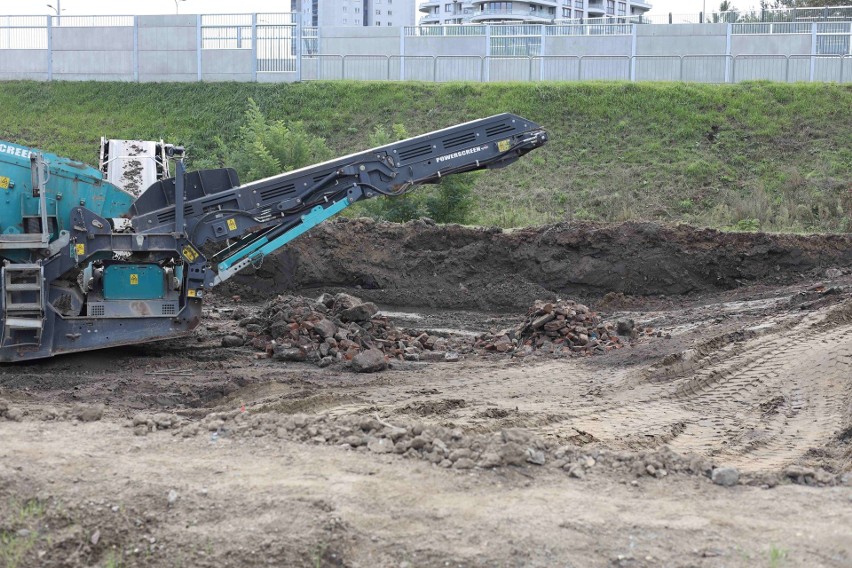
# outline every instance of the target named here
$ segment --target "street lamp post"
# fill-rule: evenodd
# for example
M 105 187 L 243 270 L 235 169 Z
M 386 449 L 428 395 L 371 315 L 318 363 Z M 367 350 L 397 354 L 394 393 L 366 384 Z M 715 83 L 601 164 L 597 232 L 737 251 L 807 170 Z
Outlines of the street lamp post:
M 57 18 L 57 25 L 60 26 L 61 24 L 61 12 L 63 11 L 61 8 L 61 0 L 56 0 L 56 5 L 48 4 L 46 6 L 51 9 L 55 11 Z

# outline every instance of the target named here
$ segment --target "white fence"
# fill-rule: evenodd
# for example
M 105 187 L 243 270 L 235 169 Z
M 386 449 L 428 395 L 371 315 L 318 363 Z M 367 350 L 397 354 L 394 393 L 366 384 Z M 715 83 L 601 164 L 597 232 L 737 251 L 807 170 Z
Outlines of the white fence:
M 852 83 L 852 55 L 790 55 L 752 54 L 735 56 L 707 54 L 680 56 L 559 55 L 520 57 L 461 56 L 307 55 L 301 59 L 302 80 L 349 80 L 447 82 L 457 81 L 480 82 L 526 81 L 671 81 L 713 83 L 732 83 L 762 80 L 780 82 L 823 82 Z
M 301 28 L 291 14 L 235 14 L 200 16 L 0 16 L 0 79 L 164 81 L 295 81 L 304 80 L 445 81 L 583 81 L 592 80 L 733 83 L 747 80 L 852 82 L 852 21 L 783 21 L 727 23 L 714 26 L 646 26 L 623 23 L 590 23 L 424 26 L 397 28 L 337 28 L 333 29 Z

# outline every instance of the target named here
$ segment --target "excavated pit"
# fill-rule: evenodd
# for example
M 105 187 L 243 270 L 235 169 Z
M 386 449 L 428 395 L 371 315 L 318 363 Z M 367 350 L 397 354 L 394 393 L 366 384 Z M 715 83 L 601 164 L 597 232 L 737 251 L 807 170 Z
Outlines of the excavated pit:
M 849 237 L 742 234 L 640 223 L 617 225 L 570 224 L 511 231 L 343 220 L 323 225 L 234 285 L 206 295 L 203 321 L 193 337 L 0 367 L 0 563 L 14 553 L 19 566 L 471 566 L 734 566 L 775 565 L 773 558 L 788 558 L 790 565 L 849 566 L 852 554 L 852 277 Z M 339 347 L 361 342 L 385 349 L 387 370 L 358 374 L 346 357 L 322 367 L 308 357 L 309 347 L 331 332 Z M 362 317 L 323 293 L 340 291 L 378 303 Z M 596 333 L 603 349 L 577 350 L 573 337 Z M 432 357 L 445 339 L 459 357 Z M 514 349 L 504 338 L 513 331 L 525 343 Z M 571 341 L 556 350 L 557 334 Z
M 421 220 L 401 225 L 364 219 L 341 219 L 322 225 L 264 263 L 259 269 L 239 275 L 225 292 L 260 300 L 282 292 L 359 288 L 358 296 L 385 305 L 490 310 L 524 309 L 537 300 L 551 300 L 558 297 L 599 298 L 610 292 L 639 296 L 662 295 L 670 296 L 728 290 L 752 284 L 782 285 L 820 274 L 828 267 L 841 268 L 852 265 L 852 238 L 847 235 L 789 235 L 758 233 L 730 233 L 682 225 L 672 226 L 649 223 L 606 225 L 587 223 L 565 223 L 535 228 L 512 230 L 435 225 Z

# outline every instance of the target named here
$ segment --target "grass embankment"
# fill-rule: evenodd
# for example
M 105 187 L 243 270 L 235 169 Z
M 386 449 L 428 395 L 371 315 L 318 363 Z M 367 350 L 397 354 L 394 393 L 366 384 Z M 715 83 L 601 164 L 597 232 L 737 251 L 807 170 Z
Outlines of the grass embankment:
M 251 96 L 271 119 L 301 120 L 340 154 L 366 148 L 368 136 L 375 126 L 402 123 L 412 135 L 505 111 L 514 112 L 544 125 L 551 133 L 551 143 L 506 169 L 479 175 L 472 223 L 508 227 L 571 219 L 611 221 L 652 219 L 749 230 L 852 231 L 852 86 L 820 84 L 748 84 L 732 86 L 665 84 L 426 84 L 325 82 L 292 85 L 63 83 L 0 82 L 0 137 L 95 164 L 99 136 L 167 140 L 186 144 L 197 159 L 212 151 L 215 136 L 234 140 Z

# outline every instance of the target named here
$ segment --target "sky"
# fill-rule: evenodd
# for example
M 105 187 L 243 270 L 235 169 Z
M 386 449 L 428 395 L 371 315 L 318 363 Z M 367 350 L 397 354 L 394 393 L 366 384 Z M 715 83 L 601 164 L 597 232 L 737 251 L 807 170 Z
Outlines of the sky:
M 175 14 L 175 0 L 58 0 L 65 15 L 94 15 L 121 14 L 130 15 Z M 178 8 L 182 14 L 217 13 L 289 12 L 290 0 L 240 0 L 236 10 L 234 0 L 180 0 Z M 705 2 L 709 12 L 718 8 L 720 0 L 650 0 L 654 7 L 651 14 L 663 14 L 667 13 L 688 14 L 700 12 Z M 46 15 L 53 12 L 46 4 L 56 5 L 56 0 L 0 0 L 0 15 Z M 733 0 L 734 6 L 740 9 L 750 8 L 758 4 L 758 0 Z M 408 0 L 419 3 L 421 0 Z

